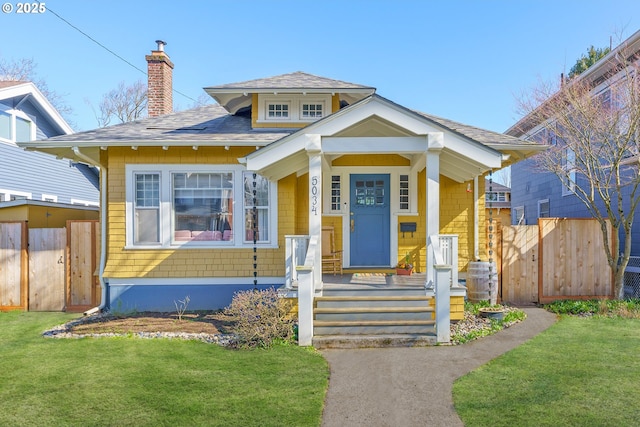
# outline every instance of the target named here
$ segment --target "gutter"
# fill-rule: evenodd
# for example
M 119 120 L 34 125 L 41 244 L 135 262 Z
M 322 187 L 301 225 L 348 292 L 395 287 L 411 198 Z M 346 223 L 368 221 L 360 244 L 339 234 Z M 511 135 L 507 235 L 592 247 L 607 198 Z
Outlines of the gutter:
M 99 169 L 100 177 L 100 194 L 101 198 L 100 203 L 100 224 L 101 228 L 100 257 L 98 276 L 101 287 L 101 302 L 99 306 L 89 309 L 82 314 L 87 315 L 91 315 L 102 311 L 106 307 L 107 299 L 107 284 L 104 279 L 104 271 L 106 263 L 106 226 L 107 202 L 106 198 L 107 182 L 107 176 L 105 172 L 105 169 L 101 164 L 94 161 L 83 153 L 82 153 L 76 145 L 72 149 L 75 155 L 89 164 L 95 166 Z

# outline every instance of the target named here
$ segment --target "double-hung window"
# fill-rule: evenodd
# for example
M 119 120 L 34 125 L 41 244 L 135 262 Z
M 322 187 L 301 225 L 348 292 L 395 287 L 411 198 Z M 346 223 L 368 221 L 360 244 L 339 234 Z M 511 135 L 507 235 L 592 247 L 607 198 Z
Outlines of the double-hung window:
M 35 127 L 33 121 L 23 111 L 8 108 L 0 104 L 0 139 L 12 142 L 22 142 L 35 140 L 36 136 Z
M 156 244 L 160 243 L 160 173 L 135 173 L 134 177 L 135 185 L 134 212 L 134 244 Z
M 574 188 L 575 190 L 576 177 L 575 160 L 576 162 L 575 152 L 569 148 L 565 148 L 563 152 L 562 159 L 562 166 L 565 173 L 563 180 L 562 193 L 563 196 L 573 194 Z
M 549 199 L 545 199 L 543 200 L 539 200 L 538 203 L 538 217 L 541 218 L 545 218 L 550 216 L 550 210 Z
M 241 167 L 233 165 L 207 166 L 198 165 L 127 165 L 126 200 L 127 220 L 126 224 L 127 246 L 134 247 L 144 246 L 151 247 L 230 247 L 246 245 L 253 242 L 254 232 L 258 243 L 271 244 L 276 233 L 273 209 L 276 204 L 274 184 L 259 175 L 244 172 Z
M 244 184 L 244 209 L 245 225 L 244 230 L 245 242 L 265 242 L 269 241 L 269 227 L 270 219 L 269 215 L 270 211 L 269 206 L 270 184 L 268 180 L 256 174 L 244 172 L 243 176 Z

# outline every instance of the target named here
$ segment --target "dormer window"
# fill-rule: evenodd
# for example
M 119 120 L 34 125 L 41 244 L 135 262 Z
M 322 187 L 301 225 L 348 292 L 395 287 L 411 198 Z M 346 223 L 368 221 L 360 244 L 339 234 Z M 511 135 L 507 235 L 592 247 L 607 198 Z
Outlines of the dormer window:
M 278 127 L 278 122 L 284 125 L 281 127 L 299 127 L 298 122 L 302 125 L 318 120 L 330 114 L 331 100 L 331 94 L 289 94 L 258 94 L 257 113 L 257 118 L 254 123 L 263 123 L 269 127 Z
M 267 103 L 267 118 L 271 120 L 278 119 L 284 119 L 288 120 L 289 118 L 290 103 Z
M 302 103 L 302 108 L 301 117 L 304 119 L 308 119 L 319 118 L 323 117 L 324 103 Z

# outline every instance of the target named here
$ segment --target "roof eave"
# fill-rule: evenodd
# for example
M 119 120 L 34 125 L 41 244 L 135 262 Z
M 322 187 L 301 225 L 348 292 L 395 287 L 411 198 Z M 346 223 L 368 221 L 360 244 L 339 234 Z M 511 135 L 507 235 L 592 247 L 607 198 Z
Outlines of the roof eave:
M 56 129 L 62 134 L 73 134 L 74 132 L 71 127 L 57 110 L 48 100 L 37 87 L 33 82 L 25 82 L 20 84 L 0 89 L 1 99 L 6 99 L 18 96 L 32 95 L 36 101 L 37 105 L 36 106 L 44 115 L 48 117 Z

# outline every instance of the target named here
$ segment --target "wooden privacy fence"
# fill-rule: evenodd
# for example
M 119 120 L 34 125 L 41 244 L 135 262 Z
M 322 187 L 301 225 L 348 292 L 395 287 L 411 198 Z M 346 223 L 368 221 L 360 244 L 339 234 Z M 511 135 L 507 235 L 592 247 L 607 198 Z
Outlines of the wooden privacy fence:
M 0 222 L 0 311 L 20 309 L 34 311 L 84 311 L 99 304 L 100 298 L 98 278 L 95 274 L 98 255 L 99 230 L 98 221 L 67 221 L 67 228 L 39 228 L 29 229 L 26 222 Z
M 539 218 L 538 225 L 516 226 L 503 226 L 501 236 L 501 301 L 516 304 L 546 303 L 559 299 L 577 299 L 610 298 L 614 295 L 612 272 L 608 264 L 604 248 L 604 241 L 599 223 L 593 219 Z M 609 226 L 609 236 L 616 237 Z

